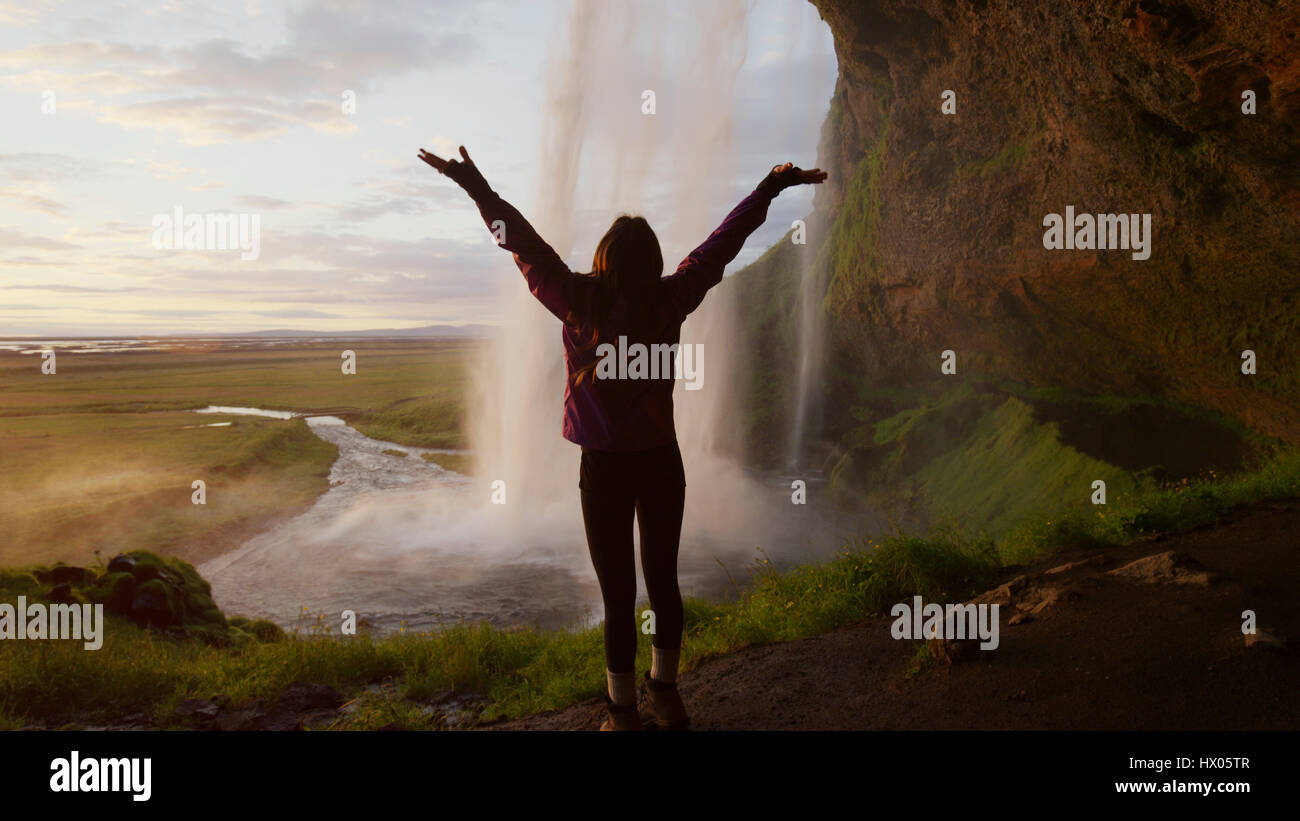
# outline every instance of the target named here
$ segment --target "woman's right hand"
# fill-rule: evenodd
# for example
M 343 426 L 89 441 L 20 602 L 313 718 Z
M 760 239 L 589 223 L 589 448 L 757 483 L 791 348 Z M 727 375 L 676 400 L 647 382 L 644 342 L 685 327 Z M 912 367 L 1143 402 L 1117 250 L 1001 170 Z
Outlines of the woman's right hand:
M 827 178 L 827 173 L 818 169 L 805 170 L 795 167 L 791 162 L 773 167 L 773 173 L 780 178 L 791 180 L 790 185 L 801 184 L 819 184 Z
M 803 170 L 788 162 L 781 165 L 774 166 L 765 179 L 758 186 L 774 194 L 786 188 L 801 184 L 819 184 L 827 178 L 827 173 L 819 169 Z

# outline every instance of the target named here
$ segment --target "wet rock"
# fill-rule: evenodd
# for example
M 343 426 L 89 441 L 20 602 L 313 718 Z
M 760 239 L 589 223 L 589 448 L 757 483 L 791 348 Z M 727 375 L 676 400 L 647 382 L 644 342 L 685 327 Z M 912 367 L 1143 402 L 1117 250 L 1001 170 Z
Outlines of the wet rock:
M 136 558 L 125 554 L 121 554 L 111 559 L 107 568 L 109 572 L 121 572 L 130 573 L 134 570 L 136 563 Z
M 67 582 L 54 585 L 51 589 L 48 595 L 51 600 L 56 603 L 72 603 L 74 599 L 71 586 Z
M 300 718 L 300 728 L 308 730 L 326 730 L 341 718 L 339 711 L 334 709 L 314 709 L 303 714 Z
M 1108 572 L 1111 575 L 1146 584 L 1185 584 L 1206 587 L 1212 580 L 1212 574 L 1193 558 L 1177 551 L 1167 551 L 1139 559 Z
M 173 711 L 174 718 L 185 724 L 201 728 L 209 728 L 214 725 L 220 711 L 219 705 L 212 700 L 198 699 L 185 699 Z
M 487 701 L 485 697 L 476 693 L 458 693 L 452 698 L 440 704 L 444 725 L 449 728 L 469 727 L 475 724 Z
M 238 709 L 224 711 L 217 716 L 216 725 L 218 729 L 229 732 L 236 731 L 247 731 L 261 729 L 260 720 L 265 714 L 264 701 L 257 699 Z
M 183 703 L 188 713 L 197 717 L 191 722 L 197 724 L 212 716 L 211 724 L 223 731 L 248 731 L 253 730 L 287 732 L 305 729 L 325 729 L 338 720 L 343 699 L 339 693 L 327 685 L 306 683 L 295 683 L 285 688 L 270 706 L 263 699 L 256 699 L 235 708 L 229 708 L 229 698 L 223 695 L 207 702 Z
M 153 727 L 153 719 L 152 715 L 146 712 L 133 712 L 123 716 L 122 721 L 122 725 L 127 728 L 140 729 L 148 729 Z
M 456 691 L 452 688 L 443 688 L 429 696 L 425 701 L 429 705 L 440 705 L 451 701 L 456 698 Z
M 257 726 L 260 730 L 285 732 L 298 730 L 300 726 L 300 719 L 296 713 L 283 710 L 276 710 L 257 719 Z
M 278 697 L 274 706 L 275 710 L 296 713 L 303 713 L 314 710 L 323 709 L 335 710 L 343 704 L 344 699 L 337 691 L 327 685 L 308 683 L 294 683 L 285 688 Z

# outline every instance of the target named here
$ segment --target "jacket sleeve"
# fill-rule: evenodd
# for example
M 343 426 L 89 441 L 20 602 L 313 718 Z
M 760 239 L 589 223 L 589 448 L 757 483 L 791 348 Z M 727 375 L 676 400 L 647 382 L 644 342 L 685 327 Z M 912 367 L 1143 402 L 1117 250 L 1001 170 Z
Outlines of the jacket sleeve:
M 749 235 L 765 221 L 769 205 L 777 192 L 768 186 L 762 184 L 738 204 L 711 235 L 682 261 L 674 274 L 663 280 L 670 299 L 683 318 L 698 307 L 708 290 L 721 281 L 726 265 L 736 257 Z
M 512 252 L 516 264 L 525 278 L 530 292 L 553 314 L 563 321 L 568 321 L 574 308 L 573 301 L 576 280 L 582 278 L 570 270 L 559 255 L 538 234 L 517 209 L 485 185 L 470 192 L 489 230 L 501 238 L 497 246 Z

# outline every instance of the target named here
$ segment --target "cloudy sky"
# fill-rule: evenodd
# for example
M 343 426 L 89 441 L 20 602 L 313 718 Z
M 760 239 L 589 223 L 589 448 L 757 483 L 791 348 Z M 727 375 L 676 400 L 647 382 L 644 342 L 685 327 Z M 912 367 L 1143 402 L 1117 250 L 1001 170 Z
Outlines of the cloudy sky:
M 464 143 L 493 187 L 531 219 L 575 270 L 588 270 L 595 240 L 618 212 L 643 213 L 658 230 L 671 269 L 777 161 L 811 166 L 837 71 L 829 31 L 807 0 L 607 0 L 351 2 L 57 2 L 0 0 L 0 337 L 234 332 L 286 328 L 335 331 L 499 321 L 502 290 L 519 278 L 508 253 L 496 248 L 468 197 L 414 156 L 420 146 L 449 157 Z M 259 252 L 155 248 L 155 217 L 233 213 L 259 219 Z M 805 187 L 783 193 L 730 271 L 753 259 L 810 209 L 812 191 Z M 644 111 L 646 89 L 654 92 L 655 113 Z M 708 179 L 683 184 L 674 174 Z M 554 202 L 574 203 L 557 215 Z

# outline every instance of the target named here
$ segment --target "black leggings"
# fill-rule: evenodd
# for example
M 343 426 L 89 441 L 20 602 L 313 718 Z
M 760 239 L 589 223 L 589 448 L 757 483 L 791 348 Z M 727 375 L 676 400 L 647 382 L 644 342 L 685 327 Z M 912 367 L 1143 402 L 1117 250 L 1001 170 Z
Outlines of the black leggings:
M 683 622 L 682 602 L 677 580 L 677 559 L 685 496 L 685 475 L 679 448 L 676 442 L 645 451 L 611 452 L 582 448 L 580 480 L 583 515 L 590 555 L 600 584 L 605 612 L 604 631 L 606 668 L 615 673 L 634 672 L 637 637 L 635 560 L 632 525 L 634 512 L 639 527 L 642 570 L 655 624 L 653 646 L 668 650 L 680 648 Z

